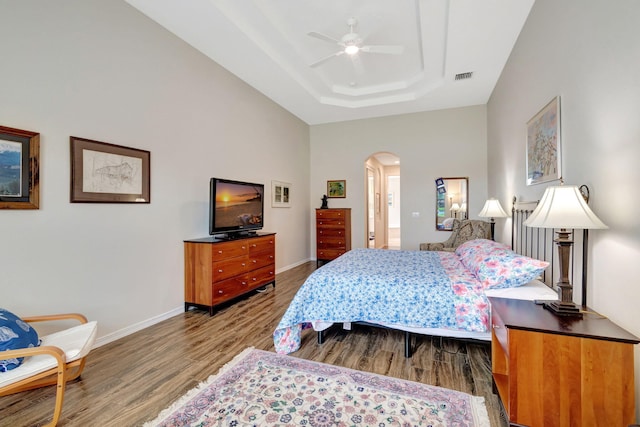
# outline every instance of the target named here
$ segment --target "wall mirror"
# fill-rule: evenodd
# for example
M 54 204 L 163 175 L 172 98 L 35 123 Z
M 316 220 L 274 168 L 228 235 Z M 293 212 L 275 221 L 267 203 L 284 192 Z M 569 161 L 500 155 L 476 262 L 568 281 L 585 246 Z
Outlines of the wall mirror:
M 440 178 L 436 179 L 436 230 L 448 231 L 452 229 L 454 219 L 468 219 L 468 177 L 450 177 L 448 178 Z

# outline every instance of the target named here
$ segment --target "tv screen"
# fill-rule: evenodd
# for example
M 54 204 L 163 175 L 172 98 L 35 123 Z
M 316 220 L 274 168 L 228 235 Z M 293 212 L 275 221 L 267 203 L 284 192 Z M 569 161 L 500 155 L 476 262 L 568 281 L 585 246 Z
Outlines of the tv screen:
M 260 184 L 215 178 L 210 179 L 210 219 L 209 230 L 210 234 L 229 233 L 261 229 L 263 225 L 264 197 L 264 185 Z

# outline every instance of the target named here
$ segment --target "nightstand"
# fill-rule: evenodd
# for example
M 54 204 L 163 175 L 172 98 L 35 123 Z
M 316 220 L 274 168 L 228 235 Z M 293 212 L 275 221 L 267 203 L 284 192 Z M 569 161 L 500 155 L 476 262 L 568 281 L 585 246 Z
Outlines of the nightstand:
M 543 426 L 626 426 L 635 422 L 634 365 L 634 345 L 640 342 L 638 338 L 616 325 L 606 318 L 590 310 L 581 317 L 558 316 L 531 301 L 490 297 L 492 320 L 492 369 L 494 385 L 504 406 L 510 425 Z

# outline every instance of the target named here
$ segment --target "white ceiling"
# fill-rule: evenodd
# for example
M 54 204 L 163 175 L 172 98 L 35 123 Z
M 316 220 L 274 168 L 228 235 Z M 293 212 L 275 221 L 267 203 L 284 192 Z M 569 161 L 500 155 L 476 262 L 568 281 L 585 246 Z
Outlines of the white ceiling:
M 535 0 L 180 0 L 125 0 L 130 4 L 307 123 L 315 124 L 482 104 L 486 103 Z M 338 40 L 350 32 L 348 22 L 351 17 L 358 21 L 354 30 L 361 40 L 359 46 L 402 46 L 402 54 L 364 52 L 365 48 L 353 56 L 343 53 L 343 47 L 320 36 L 309 36 L 311 31 Z M 473 72 L 470 79 L 455 80 L 456 74 Z M 310 65 L 332 55 L 317 66 Z

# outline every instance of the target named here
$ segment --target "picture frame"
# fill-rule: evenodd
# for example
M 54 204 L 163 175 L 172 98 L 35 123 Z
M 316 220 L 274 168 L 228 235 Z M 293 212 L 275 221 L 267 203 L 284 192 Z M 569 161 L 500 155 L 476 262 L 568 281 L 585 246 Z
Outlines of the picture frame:
M 147 151 L 78 137 L 70 136 L 71 160 L 70 201 L 74 203 L 150 203 L 150 152 Z
M 327 198 L 346 198 L 346 180 L 327 180 Z
M 0 209 L 39 209 L 39 170 L 40 166 L 39 149 L 40 135 L 35 132 L 0 126 Z
M 560 97 L 556 96 L 532 118 L 527 122 L 526 157 L 526 184 L 531 185 L 562 179 L 561 170 L 561 120 Z
M 272 180 L 272 207 L 281 208 L 287 208 L 291 206 L 291 184 L 286 182 L 276 181 Z

